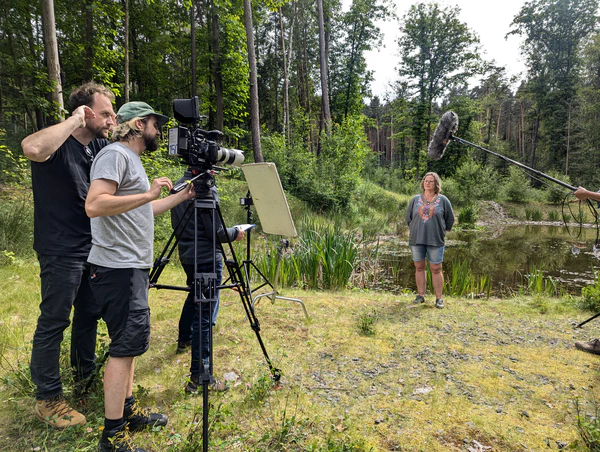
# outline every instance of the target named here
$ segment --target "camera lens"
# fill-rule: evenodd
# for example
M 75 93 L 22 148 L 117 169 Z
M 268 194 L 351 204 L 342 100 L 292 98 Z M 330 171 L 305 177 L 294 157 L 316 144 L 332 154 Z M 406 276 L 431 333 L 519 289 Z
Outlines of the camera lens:
M 224 163 L 235 166 L 240 166 L 244 162 L 244 158 L 243 151 L 235 149 L 229 149 L 221 147 L 217 154 L 217 163 Z

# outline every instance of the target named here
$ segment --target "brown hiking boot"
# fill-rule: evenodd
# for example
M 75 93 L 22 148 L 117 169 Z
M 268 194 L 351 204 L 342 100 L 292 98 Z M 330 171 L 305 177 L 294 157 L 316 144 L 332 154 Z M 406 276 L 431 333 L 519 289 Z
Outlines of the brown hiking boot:
M 38 419 L 57 429 L 63 429 L 72 426 L 83 425 L 87 422 L 85 416 L 72 408 L 68 405 L 62 394 L 59 394 L 51 399 L 45 400 L 36 400 L 35 414 Z
M 580 341 L 576 341 L 575 343 L 575 347 L 580 350 L 586 352 L 598 355 L 600 355 L 600 339 L 594 339 L 588 342 Z

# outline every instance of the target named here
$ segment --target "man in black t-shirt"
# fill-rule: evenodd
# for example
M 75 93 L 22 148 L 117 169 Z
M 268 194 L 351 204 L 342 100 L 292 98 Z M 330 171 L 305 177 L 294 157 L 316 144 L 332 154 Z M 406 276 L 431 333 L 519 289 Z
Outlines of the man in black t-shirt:
M 25 155 L 31 160 L 34 201 L 34 247 L 40 264 L 41 294 L 40 314 L 33 340 L 30 370 L 33 382 L 37 385 L 35 413 L 36 417 L 56 428 L 85 424 L 85 416 L 70 407 L 63 397 L 59 366 L 60 348 L 64 331 L 69 326 L 71 309 L 75 307 L 71 337 L 71 364 L 76 370 L 76 378 L 80 380 L 88 378 L 94 370 L 96 335 L 98 317 L 85 311 L 92 296 L 89 284 L 89 266 L 87 259 L 91 246 L 90 221 L 85 212 L 85 200 L 89 189 L 91 163 L 101 148 L 108 144 L 108 132 L 116 122 L 112 103 L 115 97 L 109 89 L 91 81 L 73 91 L 69 100 L 72 113 L 67 120 L 39 131 L 25 138 L 21 144 Z
M 171 209 L 171 222 L 177 238 L 179 258 L 187 277 L 187 285 L 191 287 L 194 283 L 196 272 L 209 274 L 214 273 L 216 277 L 215 285 L 220 286 L 222 277 L 223 259 L 220 247 L 213 248 L 213 226 L 209 215 L 199 215 L 195 232 L 194 227 L 194 199 L 177 205 Z M 190 380 L 186 383 L 185 392 L 190 393 L 198 391 L 199 379 L 201 373 L 200 354 L 203 364 L 209 364 L 210 352 L 211 326 L 216 324 L 219 308 L 219 291 L 217 290 L 213 297 L 205 286 L 204 298 L 209 299 L 214 298 L 214 302 L 196 305 L 193 291 L 189 292 L 182 309 L 179 324 L 178 342 L 176 353 L 183 353 L 190 345 L 192 358 L 190 369 Z M 223 243 L 230 241 L 241 241 L 245 235 L 244 231 L 235 227 L 225 228 L 215 211 L 215 216 L 217 223 L 214 229 L 219 240 Z M 174 185 L 176 186 L 193 178 L 198 173 L 189 168 Z M 208 190 L 207 195 L 219 203 L 218 191 L 215 186 Z M 217 390 L 224 390 L 226 386 L 222 382 L 215 379 L 211 384 L 211 388 Z M 194 244 L 197 239 L 197 243 L 196 270 L 194 266 Z

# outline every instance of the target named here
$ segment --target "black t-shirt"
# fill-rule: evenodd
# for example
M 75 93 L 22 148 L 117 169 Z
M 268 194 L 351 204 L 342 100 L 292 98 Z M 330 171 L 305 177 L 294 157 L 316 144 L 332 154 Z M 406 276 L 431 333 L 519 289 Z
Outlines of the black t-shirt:
M 176 233 L 178 244 L 179 257 L 182 264 L 194 265 L 194 198 L 186 202 L 182 202 L 171 209 L 171 220 L 172 226 Z M 212 262 L 213 257 L 212 248 L 212 224 L 210 221 L 210 210 L 208 210 L 205 215 L 198 215 L 197 234 L 197 260 L 198 264 L 206 264 Z M 225 229 L 216 212 L 214 212 L 217 223 L 216 233 L 219 240 L 226 244 L 228 236 L 230 241 L 235 240 L 238 234 L 237 229 L 233 227 Z M 191 171 L 187 170 L 182 178 L 175 183 L 175 186 L 194 177 L 194 175 Z M 216 187 L 210 187 L 210 196 L 219 203 L 219 197 Z M 215 254 L 216 260 L 222 260 L 221 252 L 217 249 Z M 183 219 L 180 228 L 177 228 Z
M 85 200 L 89 189 L 91 163 L 100 149 L 110 143 L 105 139 L 95 139 L 90 142 L 87 148 L 71 135 L 63 144 L 46 162 L 31 162 L 34 203 L 34 249 L 38 254 L 85 257 L 89 254 L 91 243 L 90 221 L 85 212 Z

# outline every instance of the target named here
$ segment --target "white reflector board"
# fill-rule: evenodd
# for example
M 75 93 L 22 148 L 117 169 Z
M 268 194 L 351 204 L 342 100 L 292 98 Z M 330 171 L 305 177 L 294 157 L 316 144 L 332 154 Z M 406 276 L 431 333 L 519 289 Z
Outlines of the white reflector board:
M 244 164 L 241 167 L 246 179 L 252 199 L 259 217 L 262 229 L 265 233 L 293 237 L 297 236 L 297 234 L 285 195 L 278 174 L 275 163 L 270 162 L 258 163 Z

